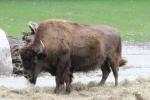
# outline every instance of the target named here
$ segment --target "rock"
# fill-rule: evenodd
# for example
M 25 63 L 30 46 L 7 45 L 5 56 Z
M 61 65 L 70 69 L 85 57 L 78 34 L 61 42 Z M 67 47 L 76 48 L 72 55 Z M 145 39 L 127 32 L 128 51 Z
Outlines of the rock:
M 12 74 L 13 70 L 12 59 L 10 50 L 10 46 L 5 33 L 1 28 L 0 31 L 0 39 L 1 37 L 0 42 L 0 75 L 8 75 Z
M 25 46 L 25 42 L 20 39 L 12 37 L 13 36 L 8 36 L 8 40 L 10 45 L 11 51 L 12 60 L 13 64 L 13 73 L 18 75 L 22 75 L 23 74 L 23 70 L 21 58 L 19 52 L 20 49 Z

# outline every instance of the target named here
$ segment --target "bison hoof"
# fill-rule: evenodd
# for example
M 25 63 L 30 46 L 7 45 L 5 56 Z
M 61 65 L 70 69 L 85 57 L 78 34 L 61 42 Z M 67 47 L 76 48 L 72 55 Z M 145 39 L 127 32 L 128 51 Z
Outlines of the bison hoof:
M 29 82 L 34 85 L 36 84 L 36 80 L 34 79 L 29 79 Z

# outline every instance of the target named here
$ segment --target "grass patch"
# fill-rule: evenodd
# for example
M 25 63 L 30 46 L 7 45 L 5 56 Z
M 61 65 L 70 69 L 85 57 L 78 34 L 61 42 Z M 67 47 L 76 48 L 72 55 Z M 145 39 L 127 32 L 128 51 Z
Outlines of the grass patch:
M 117 28 L 118 28 L 122 35 L 124 41 L 125 40 L 146 41 L 150 40 L 150 28 L 150 5 L 149 7 L 150 1 L 146 0 L 128 0 L 124 1 L 120 0 L 1 0 L 0 3 L 0 27 L 5 30 L 8 34 L 9 35 L 20 37 L 22 31 L 27 31 L 29 30 L 27 26 L 28 21 L 34 21 L 39 22 L 45 19 L 52 18 L 66 19 L 76 21 L 81 23 L 90 24 L 104 24 L 111 25 Z

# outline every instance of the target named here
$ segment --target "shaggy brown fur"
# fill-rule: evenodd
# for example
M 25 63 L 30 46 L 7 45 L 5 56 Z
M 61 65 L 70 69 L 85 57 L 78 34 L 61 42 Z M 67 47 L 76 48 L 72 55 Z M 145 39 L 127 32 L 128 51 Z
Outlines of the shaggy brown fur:
M 70 85 L 72 81 L 72 73 L 74 72 L 81 71 L 83 72 L 96 69 L 99 68 L 102 70 L 102 79 L 100 83 L 100 86 L 104 84 L 111 70 L 112 70 L 115 78 L 115 84 L 117 87 L 118 83 L 118 70 L 120 65 L 124 65 L 126 62 L 123 58 L 122 60 L 121 51 L 122 47 L 121 46 L 121 39 L 118 31 L 115 29 L 109 26 L 103 26 L 85 25 L 63 20 L 46 20 L 39 24 L 38 28 L 37 28 L 34 41 L 27 47 L 22 49 L 21 52 L 21 56 L 22 58 L 25 71 L 30 78 L 30 82 L 35 84 L 36 82 L 37 75 L 43 70 L 50 72 L 51 74 L 56 76 L 56 84 L 55 93 L 59 92 L 60 86 L 66 83 L 66 91 L 70 93 Z

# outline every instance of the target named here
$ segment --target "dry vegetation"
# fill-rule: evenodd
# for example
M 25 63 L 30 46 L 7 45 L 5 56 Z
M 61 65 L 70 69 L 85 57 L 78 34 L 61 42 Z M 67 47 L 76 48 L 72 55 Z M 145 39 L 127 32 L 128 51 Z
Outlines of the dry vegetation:
M 76 83 L 72 85 L 72 92 L 69 94 L 65 94 L 64 91 L 61 91 L 61 93 L 56 95 L 56 94 L 53 93 L 53 88 L 47 87 L 37 87 L 22 89 L 13 89 L 2 87 L 0 89 L 0 100 L 150 100 L 150 91 L 149 93 L 150 87 L 150 78 L 148 79 L 147 79 L 140 78 L 135 81 L 131 81 L 125 80 L 122 82 L 119 83 L 121 84 L 117 87 L 114 87 L 112 83 L 108 83 L 104 86 L 97 86 L 97 83 L 94 82 L 90 82 L 88 85 L 84 85 L 80 83 Z

